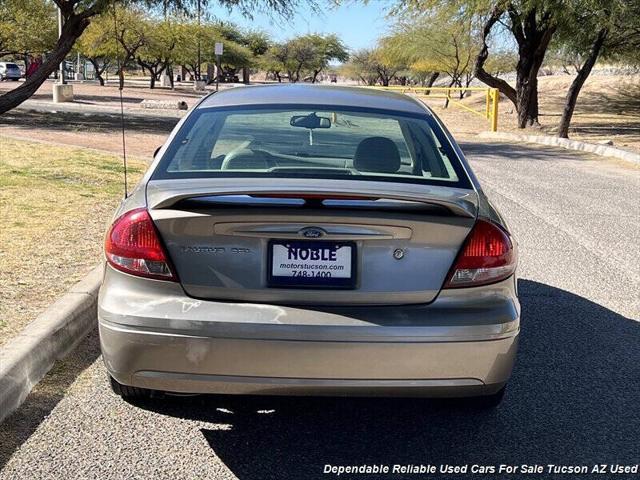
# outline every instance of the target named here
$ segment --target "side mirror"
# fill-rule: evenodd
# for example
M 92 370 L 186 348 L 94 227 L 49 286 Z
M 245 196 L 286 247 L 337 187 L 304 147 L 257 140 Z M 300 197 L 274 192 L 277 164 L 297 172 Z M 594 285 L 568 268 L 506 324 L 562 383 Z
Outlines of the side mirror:
M 300 115 L 292 116 L 290 120 L 290 125 L 294 127 L 298 127 L 310 129 L 315 129 L 319 128 L 326 129 L 331 127 L 331 119 L 327 117 L 320 117 L 315 114 L 316 113 L 312 113 L 308 115 Z
M 158 146 L 160 147 L 157 147 L 155 151 L 154 150 L 153 158 L 155 159 L 157 155 L 162 148 L 162 146 Z

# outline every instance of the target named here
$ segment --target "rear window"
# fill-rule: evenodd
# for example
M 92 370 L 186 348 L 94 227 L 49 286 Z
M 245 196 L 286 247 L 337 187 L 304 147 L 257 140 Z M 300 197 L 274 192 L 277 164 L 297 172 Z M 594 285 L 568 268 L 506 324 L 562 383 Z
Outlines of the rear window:
M 352 110 L 331 107 L 253 108 L 236 109 L 200 109 L 192 113 L 174 139 L 154 173 L 153 179 L 216 177 L 226 176 L 279 177 L 310 176 L 320 178 L 376 179 L 380 180 L 434 183 L 468 188 L 469 184 L 458 159 L 437 123 L 429 116 L 395 115 L 387 112 L 364 109 Z

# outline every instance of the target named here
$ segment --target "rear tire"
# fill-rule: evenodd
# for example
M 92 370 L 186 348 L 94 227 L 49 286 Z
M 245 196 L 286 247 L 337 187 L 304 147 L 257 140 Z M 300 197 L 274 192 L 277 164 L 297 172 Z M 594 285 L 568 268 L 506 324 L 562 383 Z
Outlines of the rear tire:
M 121 397 L 126 400 L 134 400 L 147 399 L 151 397 L 152 391 L 147 389 L 137 387 L 129 386 L 121 384 L 111 376 L 109 374 L 110 385 L 113 392 Z

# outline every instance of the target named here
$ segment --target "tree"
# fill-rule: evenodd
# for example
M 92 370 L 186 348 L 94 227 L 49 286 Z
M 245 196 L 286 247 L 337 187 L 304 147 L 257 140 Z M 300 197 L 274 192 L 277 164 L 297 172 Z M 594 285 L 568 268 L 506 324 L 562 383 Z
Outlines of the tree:
M 255 30 L 251 30 L 244 33 L 241 39 L 240 43 L 247 47 L 251 51 L 253 55 L 257 57 L 265 54 L 268 50 L 271 44 L 269 37 L 265 32 Z
M 76 43 L 76 50 L 92 64 L 96 78 L 103 87 L 105 83 L 102 75 L 109 67 L 113 65 L 119 54 L 119 45 L 114 37 L 114 24 L 113 15 L 106 13 L 95 18 Z
M 290 82 L 299 82 L 303 70 L 309 70 L 311 65 L 314 61 L 315 57 L 315 47 L 308 39 L 303 37 L 294 39 L 287 42 L 289 45 L 288 51 L 290 55 L 285 66 L 288 76 Z
M 246 43 L 252 42 L 256 52 L 263 51 L 267 48 L 260 44 L 260 39 L 252 33 L 248 38 L 233 24 L 207 21 L 199 25 L 195 22 L 189 21 L 184 21 L 175 24 L 177 43 L 174 52 L 174 62 L 184 67 L 191 76 L 198 80 L 201 67 L 198 63 L 198 58 L 204 63 L 215 63 L 216 59 L 214 54 L 216 42 L 222 42 L 224 46 L 224 51 L 220 62 L 226 71 L 233 73 L 240 68 L 250 67 L 255 64 L 255 55 Z M 200 41 L 200 56 L 198 56 L 198 37 Z
M 0 114 L 12 109 L 33 95 L 35 92 L 64 59 L 95 16 L 105 12 L 119 2 L 119 0 L 52 0 L 62 13 L 63 21 L 63 26 L 61 34 L 42 66 L 29 78 L 17 88 L 9 91 L 0 96 Z M 314 4 L 314 0 L 217 0 L 218 3 L 235 10 L 249 17 L 254 11 L 267 10 L 283 16 L 289 15 L 302 2 Z M 171 7 L 184 10 L 193 5 L 191 0 L 130 0 L 131 3 L 141 3 L 148 7 L 162 6 L 166 8 Z M 1 0 L 3 4 L 12 0 L 5 0 Z M 21 0 L 13 0 L 19 3 L 25 3 Z M 201 0 L 204 5 L 207 0 Z
M 260 64 L 258 59 L 267 52 L 271 44 L 271 42 L 267 34 L 261 31 L 251 30 L 244 33 L 242 43 L 246 47 L 250 50 L 254 58 L 252 65 L 256 66 Z M 243 69 L 243 82 L 249 83 L 250 78 L 250 70 L 248 66 L 244 66 Z
M 438 76 L 435 72 L 447 74 L 449 78 L 449 86 L 468 87 L 474 77 L 473 72 L 473 61 L 479 50 L 473 18 L 458 19 L 442 12 L 435 12 L 428 20 L 422 17 L 402 20 L 395 25 L 397 33 L 387 38 L 383 45 L 395 58 L 401 58 L 409 65 L 409 70 L 423 72 L 424 78 L 429 74 L 431 85 Z M 461 91 L 459 96 L 463 97 L 464 91 Z
M 304 37 L 313 47 L 313 57 L 309 65 L 312 75 L 312 83 L 316 82 L 319 74 L 326 69 L 331 61 L 337 61 L 344 62 L 348 60 L 349 54 L 346 48 L 340 39 L 334 34 L 324 35 L 314 34 L 310 34 Z
M 290 62 L 290 53 L 289 49 L 290 45 L 287 43 L 275 43 L 277 44 L 272 44 L 261 58 L 260 63 L 261 67 L 268 73 L 272 74 L 280 82 L 282 82 L 282 72 L 287 70 Z
M 150 76 L 150 89 L 155 88 L 155 83 L 166 69 L 169 65 L 173 58 L 173 52 L 177 43 L 176 30 L 172 21 L 166 20 L 159 21 L 152 19 L 145 19 L 142 24 L 142 39 L 141 44 L 135 53 L 136 62 L 142 67 L 143 71 L 147 71 Z
M 557 29 L 565 8 L 560 0 L 512 0 L 494 2 L 486 19 L 482 31 L 482 47 L 476 59 L 475 68 L 476 77 L 491 87 L 498 88 L 515 106 L 518 116 L 518 127 L 523 128 L 538 124 L 538 87 L 537 76 L 552 38 Z M 485 67 L 489 54 L 488 38 L 493 28 L 499 22 L 507 26 L 518 46 L 518 59 L 516 67 L 516 84 L 514 88 L 505 81 L 487 71 Z
M 268 49 L 261 62 L 264 69 L 273 74 L 278 81 L 282 81 L 282 72 L 286 72 L 290 82 L 297 82 L 308 78 L 312 83 L 316 82 L 319 75 L 333 60 L 344 61 L 348 60 L 348 52 L 339 38 L 335 35 L 308 34 L 278 44 L 274 44 Z
M 341 73 L 349 78 L 356 79 L 369 86 L 373 86 L 378 82 L 379 74 L 377 63 L 374 54 L 374 50 L 370 49 L 362 49 L 351 54 L 349 62 L 343 65 L 341 69 Z
M 433 65 L 428 61 L 421 58 L 410 63 L 408 67 L 411 74 L 412 79 L 422 87 L 431 87 L 440 76 L 440 71 L 433 71 Z M 426 93 L 428 96 L 429 92 L 427 89 Z
M 496 88 L 514 104 L 518 115 L 518 126 L 522 128 L 538 124 L 538 99 L 537 76 L 552 38 L 559 25 L 571 20 L 566 8 L 566 0 L 396 0 L 396 15 L 421 15 L 428 19 L 437 14 L 461 21 L 472 19 L 480 24 L 480 47 L 474 62 L 474 74 L 481 81 L 491 87 Z M 488 70 L 487 62 L 489 57 L 492 32 L 499 28 L 512 37 L 518 48 L 518 60 L 516 66 L 516 82 L 514 87 Z
M 398 72 L 407 68 L 407 57 L 396 52 L 392 51 L 392 49 L 388 48 L 388 38 L 383 38 L 372 52 L 372 59 L 377 70 L 380 83 L 384 86 L 388 86 Z
M 0 0 L 0 57 L 9 55 L 15 57 L 21 56 L 25 63 L 25 68 L 29 67 L 29 57 L 33 55 L 41 55 L 51 50 L 55 44 L 57 35 L 57 24 L 55 8 L 51 2 L 44 0 Z
M 342 68 L 343 74 L 359 80 L 368 85 L 374 85 L 379 82 L 382 86 L 388 86 L 398 72 L 407 68 L 406 58 L 399 55 L 388 46 L 389 38 L 382 38 L 377 47 L 373 49 L 363 49 L 356 52 L 350 57 L 351 61 Z
M 571 121 L 580 91 L 600 55 L 611 57 L 627 55 L 640 49 L 640 3 L 621 0 L 581 0 L 572 6 L 578 21 L 563 30 L 557 38 L 557 42 L 563 51 L 564 55 L 571 58 L 576 71 L 576 75 L 567 92 L 557 135 L 562 138 L 567 138 Z

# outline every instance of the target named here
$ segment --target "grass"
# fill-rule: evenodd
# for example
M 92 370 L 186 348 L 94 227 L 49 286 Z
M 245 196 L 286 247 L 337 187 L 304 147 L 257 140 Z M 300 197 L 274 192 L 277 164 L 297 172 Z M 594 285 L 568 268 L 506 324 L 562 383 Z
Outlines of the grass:
M 26 142 L 0 135 L 0 273 L 0 346 L 16 334 L 28 323 L 100 261 L 103 236 L 113 213 L 123 193 L 122 163 L 119 157 L 78 148 Z M 129 172 L 131 181 L 139 179 L 146 166 L 140 161 L 129 161 Z

